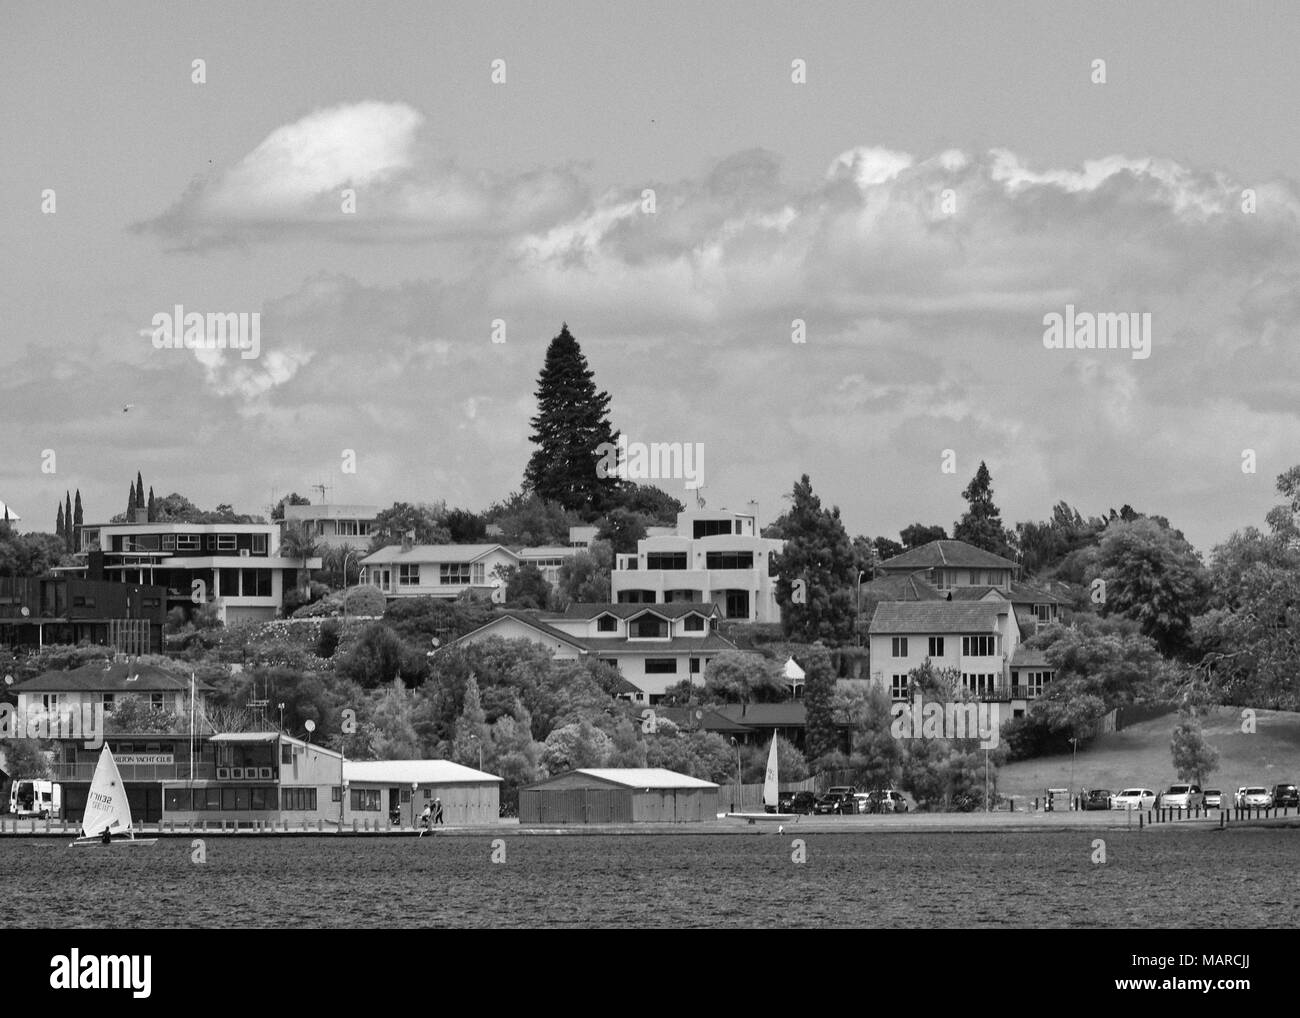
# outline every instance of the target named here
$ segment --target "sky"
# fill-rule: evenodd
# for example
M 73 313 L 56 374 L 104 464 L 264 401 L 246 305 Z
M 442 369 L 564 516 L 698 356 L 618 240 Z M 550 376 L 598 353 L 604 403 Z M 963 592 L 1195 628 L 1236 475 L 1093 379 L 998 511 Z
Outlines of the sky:
M 64 491 L 80 489 L 89 523 L 120 513 L 137 469 L 157 492 L 258 514 L 291 491 L 334 502 L 438 501 L 480 510 L 520 488 L 545 347 L 567 321 L 629 441 L 700 443 L 704 487 L 657 481 L 684 501 L 778 515 L 801 473 L 854 534 L 893 536 L 912 521 L 952 526 L 966 507 L 960 492 L 985 460 L 1004 522 L 1047 519 L 1059 499 L 1092 516 L 1124 505 L 1168 517 L 1204 554 L 1235 530 L 1264 523 L 1277 475 L 1300 461 L 1300 131 L 1300 14 L 1291 3 L 608 3 L 48 4 L 3 1 L 0 53 L 0 496 L 30 528 L 51 531 Z M 187 312 L 260 315 L 257 351 L 159 349 L 155 327 L 179 305 Z M 1144 350 L 1048 347 L 1049 322 L 1121 314 L 1150 340 Z

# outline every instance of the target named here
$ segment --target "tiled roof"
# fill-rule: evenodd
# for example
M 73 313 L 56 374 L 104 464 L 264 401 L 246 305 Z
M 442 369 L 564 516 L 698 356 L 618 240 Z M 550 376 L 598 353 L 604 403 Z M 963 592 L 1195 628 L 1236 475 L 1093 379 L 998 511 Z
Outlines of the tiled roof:
M 1011 609 L 1005 602 L 941 602 L 883 602 L 876 607 L 869 629 L 870 634 L 935 634 L 991 632 L 996 626 L 998 616 Z
M 149 691 L 188 691 L 190 687 L 190 676 L 180 676 L 148 664 L 133 666 L 125 662 L 117 662 L 106 668 L 103 663 L 91 663 L 75 669 L 49 671 L 12 687 L 13 692 L 102 692 L 125 693 Z M 212 687 L 199 679 L 194 685 L 198 692 L 210 692 Z
M 531 627 L 544 634 L 580 649 L 585 649 L 584 642 L 581 638 L 562 631 L 544 622 L 533 612 L 525 610 L 501 609 L 495 617 L 485 624 L 458 638 L 454 643 L 459 643 L 490 629 L 505 620 L 510 619 Z
M 780 703 L 727 704 L 717 708 L 717 713 L 730 721 L 747 726 L 805 726 L 807 718 L 807 712 L 804 703 L 798 700 Z
M 1022 667 L 1050 667 L 1045 651 L 1037 648 L 1028 648 L 1023 643 L 1016 647 L 1010 662 L 1010 666 L 1015 668 Z
M 445 545 L 413 545 L 408 550 L 399 545 L 387 545 L 362 559 L 361 564 L 380 564 L 398 561 L 417 563 L 464 563 L 473 562 L 497 550 L 518 560 L 519 555 L 500 544 L 449 544 Z
M 895 572 L 905 570 L 932 568 L 937 566 L 1016 569 L 1016 563 L 961 541 L 953 540 L 937 540 L 910 550 L 881 562 L 878 567 L 882 571 Z

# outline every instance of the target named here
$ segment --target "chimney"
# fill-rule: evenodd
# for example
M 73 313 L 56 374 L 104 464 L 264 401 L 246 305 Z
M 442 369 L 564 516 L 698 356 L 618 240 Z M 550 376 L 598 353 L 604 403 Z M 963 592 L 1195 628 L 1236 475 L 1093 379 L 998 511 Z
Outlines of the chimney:
M 136 508 L 133 522 L 138 524 L 143 523 L 148 523 L 148 511 L 147 506 L 143 508 Z

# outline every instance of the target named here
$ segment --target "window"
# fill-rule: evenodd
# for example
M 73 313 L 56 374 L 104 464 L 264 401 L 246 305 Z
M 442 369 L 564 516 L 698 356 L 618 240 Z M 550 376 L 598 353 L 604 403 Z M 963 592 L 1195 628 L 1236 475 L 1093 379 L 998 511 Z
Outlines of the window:
M 1035 614 L 1040 623 L 1046 623 L 1051 621 L 1052 615 L 1052 605 L 1050 604 L 1035 604 L 1034 609 Z
M 677 674 L 677 660 L 674 658 L 648 658 L 645 663 L 645 674 Z
M 292 744 L 286 742 L 281 745 L 281 761 L 282 765 L 291 765 L 293 762 L 293 748 Z
M 603 615 L 597 619 L 597 628 L 598 632 L 617 632 L 618 626 L 618 620 L 614 616 L 608 615 Z
M 268 546 L 268 535 L 264 534 L 252 534 L 251 550 L 253 554 L 266 555 Z
M 236 551 L 237 539 L 236 534 L 231 534 L 220 534 L 216 535 L 216 546 L 218 551 Z
M 706 552 L 706 569 L 753 569 L 753 552 Z
M 161 549 L 167 551 L 176 550 L 176 535 L 171 533 L 161 535 Z
M 688 566 L 688 556 L 686 552 L 651 552 L 646 555 L 647 569 L 654 570 L 686 570 Z
M 485 584 L 485 563 L 471 563 L 471 583 L 475 585 L 481 586 Z
M 398 578 L 399 586 L 411 586 L 419 584 L 420 568 L 418 564 L 404 564 L 398 566 Z
M 600 663 L 607 665 L 618 670 L 618 658 L 600 658 Z
M 196 534 L 191 534 L 179 533 L 175 535 L 176 551 L 196 551 L 200 550 L 200 535 Z
M 439 581 L 441 585 L 468 585 L 470 581 L 470 571 L 468 563 L 442 563 L 439 567 Z
M 693 535 L 695 539 L 712 536 L 732 534 L 732 525 L 730 520 L 696 520 L 693 526 Z
M 692 676 L 700 673 L 700 659 L 696 657 L 691 657 L 689 660 L 689 671 Z
M 102 695 L 102 710 L 106 715 L 113 712 L 115 700 L 115 694 L 111 693 L 106 693 Z
M 1052 680 L 1053 673 L 1049 671 L 1033 671 L 1021 674 L 1021 683 L 1025 688 L 1026 698 L 1035 698 L 1042 695 L 1044 685 Z
M 891 641 L 891 656 L 897 658 L 908 656 L 908 637 L 893 637 Z
M 338 520 L 336 526 L 336 533 L 340 536 L 358 536 L 359 532 L 358 522 L 354 520 Z
M 42 705 L 45 711 L 51 713 L 57 713 L 59 709 L 60 698 L 60 694 L 42 694 Z
M 944 656 L 944 637 L 929 637 L 929 647 L 928 656 L 933 657 L 931 658 Z
M 704 619 L 698 615 L 693 614 L 687 616 L 684 620 L 684 630 L 688 632 L 703 632 L 704 628 Z
M 351 799 L 350 808 L 356 811 L 380 811 L 380 789 L 360 789 L 352 788 L 351 793 Z
M 726 594 L 726 618 L 733 618 L 748 619 L 750 614 L 749 605 L 749 591 L 728 590 Z
M 272 597 L 272 589 L 271 570 L 267 569 L 241 569 L 242 597 Z
M 651 617 L 637 619 L 631 625 L 630 638 L 662 638 L 668 636 L 667 623 L 662 619 Z
M 280 788 L 281 810 L 298 811 L 314 811 L 317 807 L 317 788 Z M 374 795 L 378 796 L 377 790 Z
M 72 602 L 74 607 L 84 607 L 93 609 L 95 606 L 95 600 L 81 595 L 74 595 Z
M 186 812 L 192 810 L 193 797 L 190 788 L 167 788 L 165 794 L 165 812 Z
M 891 678 L 891 699 L 895 702 L 906 701 L 908 697 L 909 680 L 907 674 L 893 674 Z
M 931 582 L 937 589 L 942 590 L 947 589 L 949 585 L 948 571 L 940 569 L 932 569 L 930 574 Z
M 963 685 L 968 691 L 980 693 L 993 691 L 996 675 L 988 673 L 971 674 L 963 673 L 962 678 Z
M 655 603 L 655 592 L 650 590 L 623 590 L 618 592 L 618 603 L 638 603 L 651 604 Z
M 331 786 L 331 801 L 337 803 L 341 801 L 341 786 Z
M 161 692 L 152 692 L 150 695 L 150 710 L 159 711 L 163 710 L 165 706 L 164 701 L 165 694 Z
M 994 656 L 997 652 L 997 638 L 994 634 L 985 636 L 966 636 L 962 638 L 962 654 L 967 657 L 980 656 Z

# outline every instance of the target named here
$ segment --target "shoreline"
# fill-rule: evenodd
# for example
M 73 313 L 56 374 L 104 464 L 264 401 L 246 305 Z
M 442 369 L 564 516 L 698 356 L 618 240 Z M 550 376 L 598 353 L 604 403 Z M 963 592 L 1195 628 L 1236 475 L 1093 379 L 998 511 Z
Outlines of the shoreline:
M 497 824 L 439 828 L 425 834 L 431 841 L 441 837 L 562 836 L 604 836 L 619 835 L 682 836 L 779 834 L 792 837 L 804 835 L 914 834 L 1092 832 L 1220 831 L 1220 815 L 1148 823 L 1100 811 L 1059 813 L 911 813 L 898 816 L 804 817 L 785 822 L 766 821 L 716 820 L 687 823 L 556 824 L 520 825 L 516 819 L 505 819 Z M 344 829 L 266 829 L 175 826 L 165 822 L 148 824 L 136 831 L 138 837 L 178 839 L 209 838 L 335 838 L 362 839 L 414 837 L 421 833 L 415 828 Z M 7 822 L 0 832 L 0 839 L 75 839 L 79 829 L 76 825 L 36 820 Z M 1300 829 L 1300 815 L 1222 820 L 1222 830 L 1274 828 Z

